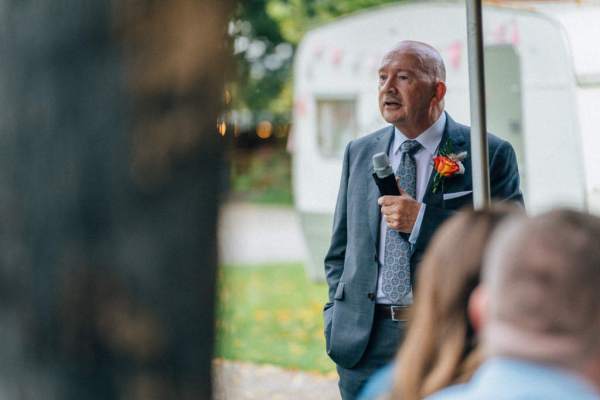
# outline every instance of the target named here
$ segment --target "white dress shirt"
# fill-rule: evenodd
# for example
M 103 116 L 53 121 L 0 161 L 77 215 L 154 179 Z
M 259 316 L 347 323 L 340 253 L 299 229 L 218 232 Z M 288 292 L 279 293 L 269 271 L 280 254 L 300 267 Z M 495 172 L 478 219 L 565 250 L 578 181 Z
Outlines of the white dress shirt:
M 438 120 L 415 139 L 423 146 L 414 154 L 416 165 L 416 200 L 421 203 L 419 212 L 411 233 L 409 237 L 409 241 L 412 247 L 416 242 L 418 237 L 426 206 L 422 201 L 428 185 L 429 179 L 433 170 L 433 158 L 437 153 L 446 123 L 446 115 L 443 111 Z M 388 156 L 393 170 L 396 171 L 400 163 L 401 154 L 400 147 L 408 138 L 397 128 L 395 128 L 394 140 L 390 148 Z M 387 230 L 387 224 L 382 214 L 380 222 L 380 234 L 378 259 L 380 272 L 384 262 L 385 252 L 385 242 Z M 376 302 L 382 304 L 389 304 L 390 302 L 386 297 L 382 290 L 382 274 L 379 273 Z M 412 290 L 405 300 L 402 304 L 412 304 Z

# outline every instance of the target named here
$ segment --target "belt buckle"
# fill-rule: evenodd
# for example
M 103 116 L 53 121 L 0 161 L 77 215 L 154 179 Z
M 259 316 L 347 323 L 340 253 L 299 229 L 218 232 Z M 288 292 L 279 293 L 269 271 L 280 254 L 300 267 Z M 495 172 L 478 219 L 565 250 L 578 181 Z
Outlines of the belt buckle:
M 403 310 L 407 310 L 407 306 L 390 306 L 391 314 L 391 319 L 394 321 L 401 322 L 406 321 L 406 319 L 402 319 L 401 315 Z M 398 318 L 396 318 L 396 311 L 398 314 Z

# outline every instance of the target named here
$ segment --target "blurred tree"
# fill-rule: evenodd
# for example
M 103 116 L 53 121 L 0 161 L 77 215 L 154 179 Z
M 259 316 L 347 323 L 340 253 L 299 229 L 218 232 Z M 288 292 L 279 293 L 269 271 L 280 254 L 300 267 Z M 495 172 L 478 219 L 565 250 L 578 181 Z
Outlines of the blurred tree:
M 267 114 L 272 117 L 289 120 L 292 107 L 292 71 L 293 55 L 296 47 L 307 30 L 323 23 L 328 22 L 338 17 L 379 5 L 399 2 L 395 0 L 249 0 L 240 3 L 229 27 L 229 33 L 234 37 L 234 51 L 238 67 L 236 78 L 229 86 L 232 99 L 232 108 L 239 111 L 246 110 L 255 115 Z
M 91 400 L 211 399 L 215 277 L 217 261 L 216 230 L 225 149 L 215 126 L 221 112 L 225 71 L 232 65 L 226 30 L 235 0 L 210 1 L 206 0 L 0 0 L 0 261 L 0 399 Z
M 335 18 L 356 12 L 363 11 L 368 8 L 389 3 L 398 3 L 398 0 L 269 0 L 267 7 L 267 11 L 272 18 L 277 21 L 280 27 L 282 36 L 290 43 L 297 44 L 307 30 L 317 25 L 334 20 Z

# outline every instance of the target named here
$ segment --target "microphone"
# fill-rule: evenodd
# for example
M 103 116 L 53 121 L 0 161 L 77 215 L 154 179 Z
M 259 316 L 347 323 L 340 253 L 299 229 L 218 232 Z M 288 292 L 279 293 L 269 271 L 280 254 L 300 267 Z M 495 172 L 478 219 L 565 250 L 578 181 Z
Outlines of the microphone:
M 399 196 L 400 192 L 398 186 L 394 172 L 390 164 L 387 154 L 383 152 L 374 155 L 372 159 L 374 171 L 373 177 L 379 189 L 381 196 L 390 195 Z

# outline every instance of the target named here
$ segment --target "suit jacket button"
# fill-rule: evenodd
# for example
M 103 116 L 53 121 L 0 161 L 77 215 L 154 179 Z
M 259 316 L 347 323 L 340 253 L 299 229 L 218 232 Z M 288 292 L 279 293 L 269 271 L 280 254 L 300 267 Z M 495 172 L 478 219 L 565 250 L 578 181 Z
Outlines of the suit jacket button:
M 371 300 L 374 300 L 375 298 L 375 294 L 373 293 L 368 293 L 367 297 Z

